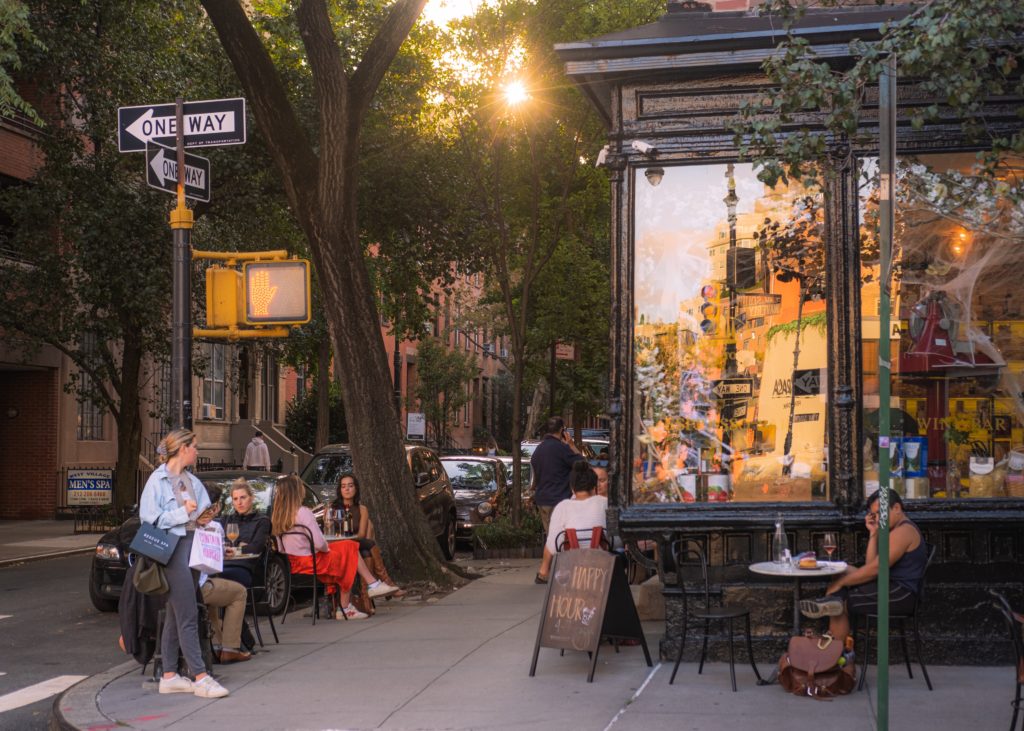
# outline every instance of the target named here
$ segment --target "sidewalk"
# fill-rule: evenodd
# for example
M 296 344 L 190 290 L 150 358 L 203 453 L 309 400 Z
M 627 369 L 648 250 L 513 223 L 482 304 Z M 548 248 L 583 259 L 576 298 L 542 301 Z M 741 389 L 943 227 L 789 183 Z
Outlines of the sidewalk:
M 90 533 L 74 534 L 74 520 L 36 520 L 28 521 L 0 520 L 0 567 L 20 562 L 93 551 L 102 533 Z
M 364 621 L 310 623 L 298 610 L 279 629 L 281 645 L 271 644 L 250 662 L 216 667 L 221 682 L 232 692 L 228 699 L 206 700 L 183 694 L 159 695 L 154 684 L 146 682 L 133 661 L 77 684 L 54 703 L 55 718 L 61 728 L 93 729 L 361 729 L 576 729 L 732 731 L 751 728 L 822 728 L 866 731 L 875 727 L 873 690 L 822 703 L 789 695 L 776 686 L 757 687 L 748 666 L 737 665 L 738 693 L 731 693 L 727 665 L 714 663 L 698 676 L 695 664 L 682 665 L 674 687 L 668 685 L 671 663 L 646 667 L 640 647 L 624 647 L 619 654 L 604 645 L 593 684 L 586 683 L 587 655 L 542 648 L 535 678 L 527 676 L 545 588 L 532 584 L 537 561 L 468 562 L 489 574 L 435 603 L 382 601 L 377 617 Z M 890 728 L 902 731 L 1005 728 L 1009 721 L 1013 670 L 1009 667 L 983 668 L 930 667 L 935 692 L 929 692 L 921 678 L 908 679 L 901 665 L 892 667 Z M 660 622 L 644 626 L 655 656 Z

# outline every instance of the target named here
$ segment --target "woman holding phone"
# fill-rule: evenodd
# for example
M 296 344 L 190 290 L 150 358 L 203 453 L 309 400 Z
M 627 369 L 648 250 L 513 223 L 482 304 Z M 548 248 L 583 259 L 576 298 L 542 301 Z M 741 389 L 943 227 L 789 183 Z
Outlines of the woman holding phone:
M 150 475 L 140 498 L 140 519 L 180 537 L 165 568 L 169 591 L 161 643 L 161 654 L 165 671 L 159 685 L 159 693 L 189 693 L 206 698 L 220 698 L 228 695 L 228 690 L 206 673 L 199 640 L 197 602 L 198 573 L 192 570 L 189 565 L 192 544 L 197 525 L 204 525 L 212 519 L 209 497 L 201 481 L 187 470 L 197 459 L 196 435 L 188 429 L 177 429 L 166 435 L 157 448 L 162 464 Z M 195 682 L 174 671 L 180 651 L 195 677 Z

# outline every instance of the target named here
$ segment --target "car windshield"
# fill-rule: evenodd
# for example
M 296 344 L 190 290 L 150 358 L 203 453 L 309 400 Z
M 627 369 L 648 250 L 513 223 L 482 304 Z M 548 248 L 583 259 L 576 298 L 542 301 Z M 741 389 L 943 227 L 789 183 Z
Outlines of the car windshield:
M 469 461 L 443 460 L 442 464 L 451 481 L 453 489 L 496 491 L 497 487 L 494 465 L 490 463 Z
M 332 454 L 323 454 L 315 456 L 303 471 L 301 478 L 308 485 L 337 485 L 341 473 L 352 471 L 352 464 L 351 453 L 345 452 Z
M 527 443 L 525 442 L 521 444 L 521 456 L 524 458 L 529 459 L 540 443 L 534 442 Z
M 522 484 L 528 486 L 531 480 L 531 465 L 529 461 L 525 459 L 521 461 L 521 476 Z M 505 463 L 508 482 L 511 483 L 513 476 L 513 461 L 511 457 L 503 457 L 502 460 Z
M 269 516 L 272 502 L 273 489 L 276 484 L 276 476 L 261 476 L 246 478 L 254 491 L 254 510 L 265 515 Z M 202 479 L 207 488 L 217 486 L 222 489 L 221 504 L 221 515 L 226 517 L 235 514 L 231 496 L 232 486 L 237 476 L 230 477 Z M 313 510 L 319 506 L 321 501 L 316 494 L 306 486 L 303 505 Z

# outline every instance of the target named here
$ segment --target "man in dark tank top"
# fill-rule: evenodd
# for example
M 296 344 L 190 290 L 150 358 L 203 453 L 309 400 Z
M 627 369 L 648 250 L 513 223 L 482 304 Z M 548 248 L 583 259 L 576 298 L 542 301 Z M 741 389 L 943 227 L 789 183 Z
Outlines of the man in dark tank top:
M 804 616 L 813 618 L 830 616 L 830 632 L 836 639 L 844 639 L 850 632 L 849 614 L 867 614 L 877 612 L 878 593 L 877 578 L 879 569 L 878 554 L 879 496 L 877 491 L 868 498 L 865 522 L 869 535 L 865 564 L 860 567 L 850 567 L 829 585 L 826 596 L 820 599 L 802 601 L 799 605 Z M 889 493 L 890 517 L 889 543 L 890 581 L 889 603 L 891 614 L 909 613 L 916 605 L 927 563 L 927 547 L 919 528 L 905 516 L 900 495 L 890 488 Z

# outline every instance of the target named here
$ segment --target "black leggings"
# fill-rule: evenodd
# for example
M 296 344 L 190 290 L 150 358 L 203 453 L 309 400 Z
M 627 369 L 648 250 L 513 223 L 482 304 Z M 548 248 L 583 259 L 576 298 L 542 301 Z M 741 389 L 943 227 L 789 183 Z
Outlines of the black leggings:
M 878 608 L 878 587 L 877 582 L 873 581 L 852 587 L 844 587 L 835 594 L 845 599 L 848 615 L 860 615 L 877 614 Z M 889 607 L 890 615 L 910 614 L 916 606 L 917 598 L 913 591 L 899 584 L 891 584 L 889 594 Z

